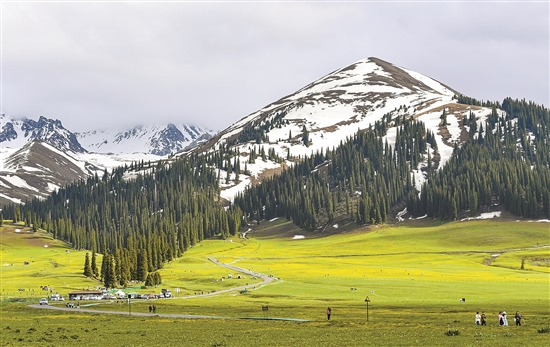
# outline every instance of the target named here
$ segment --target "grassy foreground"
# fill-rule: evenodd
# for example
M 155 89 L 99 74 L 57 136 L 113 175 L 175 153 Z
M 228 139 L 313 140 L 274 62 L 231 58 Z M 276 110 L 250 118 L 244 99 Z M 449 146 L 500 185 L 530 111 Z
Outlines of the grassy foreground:
M 41 297 L 40 286 L 48 285 L 65 296 L 71 290 L 92 287 L 99 284 L 81 275 L 85 252 L 67 251 L 66 245 L 38 233 L 15 232 L 15 227 L 6 226 L 2 230 L 2 298 L 1 346 L 58 346 L 90 345 L 151 346 L 393 346 L 509 346 L 514 345 L 547 346 L 550 341 L 550 252 L 550 224 L 508 221 L 473 221 L 442 224 L 431 221 L 416 221 L 394 227 L 381 227 L 342 233 L 331 227 L 322 234 L 306 234 L 282 219 L 263 223 L 250 232 L 247 240 L 207 240 L 162 270 L 163 288 L 180 288 L 180 298 L 154 300 L 158 313 L 217 316 L 223 319 L 189 319 L 135 316 L 136 312 L 147 312 L 150 302 L 135 300 L 132 305 L 133 316 L 119 316 L 31 309 L 26 304 L 36 302 Z M 264 287 L 254 278 L 228 279 L 228 274 L 236 275 L 235 271 L 219 267 L 206 259 L 210 256 L 222 262 L 272 275 L 279 279 Z M 86 307 L 102 310 L 128 312 L 128 305 L 113 301 L 81 303 Z M 215 291 L 244 284 L 251 286 L 246 293 L 234 292 L 208 297 L 194 297 L 195 293 Z M 476 311 L 486 311 L 488 318 L 488 327 L 478 327 L 473 322 Z M 496 315 L 503 310 L 508 311 L 510 327 L 498 327 Z M 521 327 L 515 327 L 512 318 L 516 310 L 526 317 Z M 269 305 L 268 317 L 274 320 L 263 320 L 262 305 Z M 332 309 L 331 321 L 326 321 L 325 310 L 329 305 Z M 138 292 L 158 292 L 160 288 L 134 289 Z M 309 322 L 283 321 L 276 318 L 298 318 Z M 366 319 L 366 296 L 370 298 L 368 323 Z M 303 235 L 304 239 L 294 239 L 294 235 Z M 459 334 L 447 337 L 448 331 Z

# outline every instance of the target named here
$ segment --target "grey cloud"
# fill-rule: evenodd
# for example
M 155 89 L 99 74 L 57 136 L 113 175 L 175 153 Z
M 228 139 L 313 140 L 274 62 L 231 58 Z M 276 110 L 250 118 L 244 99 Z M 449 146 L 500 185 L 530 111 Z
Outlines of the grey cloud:
M 531 99 L 548 106 L 548 4 L 395 3 L 4 3 L 3 11 L 3 112 L 16 116 L 59 118 L 70 130 L 79 131 L 112 126 L 128 126 L 149 122 L 192 123 L 220 130 L 248 114 L 336 69 L 369 56 L 375 56 L 430 76 L 475 98 L 499 100 L 507 96 Z

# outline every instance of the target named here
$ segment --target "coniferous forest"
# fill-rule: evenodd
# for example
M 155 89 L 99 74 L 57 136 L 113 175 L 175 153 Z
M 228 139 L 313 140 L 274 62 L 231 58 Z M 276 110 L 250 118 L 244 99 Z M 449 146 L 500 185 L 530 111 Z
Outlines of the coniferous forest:
M 497 103 L 487 103 L 493 106 L 493 111 L 487 122 L 479 127 L 473 114 L 463 120 L 464 127 L 469 129 L 469 139 L 461 146 L 455 146 L 452 158 L 441 170 L 434 170 L 431 156 L 426 151 L 429 144 L 437 156 L 437 146 L 433 136 L 421 123 L 410 119 L 390 119 L 389 115 L 370 129 L 360 132 L 337 148 L 313 155 L 279 175 L 247 189 L 235 199 L 235 203 L 252 219 L 260 220 L 276 217 L 286 217 L 302 228 L 312 230 L 332 221 L 337 211 L 342 211 L 359 224 L 367 223 L 376 224 L 385 222 L 392 207 L 403 198 L 407 203 L 408 211 L 414 216 L 425 215 L 446 220 L 453 220 L 464 214 L 473 215 L 490 210 L 492 205 L 501 205 L 516 216 L 531 218 L 550 218 L 550 113 L 545 107 L 523 101 L 505 99 L 501 106 L 505 113 L 500 115 L 496 108 Z M 425 170 L 429 178 L 423 185 L 420 195 L 414 187 L 410 173 L 424 157 L 428 161 Z M 381 141 L 391 120 L 398 128 L 395 148 Z M 462 98 L 475 105 L 482 103 L 470 98 Z
M 3 213 L 17 221 L 24 221 L 26 225 L 44 229 L 56 238 L 68 242 L 76 249 L 87 249 L 104 254 L 100 274 L 95 269 L 95 277 L 101 277 L 107 286 L 123 285 L 131 280 L 144 281 L 165 263 L 183 254 L 185 250 L 203 240 L 218 234 L 225 238 L 236 234 L 240 227 L 242 213 L 236 208 L 224 209 L 218 202 L 219 189 L 217 176 L 214 170 L 207 166 L 204 157 L 192 156 L 188 158 L 168 164 L 160 162 L 155 165 L 137 163 L 127 167 L 121 167 L 110 173 L 105 172 L 102 178 L 95 176 L 84 181 L 76 182 L 54 193 L 45 200 L 33 200 L 21 206 L 4 206 Z M 150 173 L 137 175 L 133 179 L 128 179 L 123 176 L 144 170 Z
M 360 224 L 378 224 L 387 222 L 395 213 L 396 206 L 407 207 L 411 215 L 451 220 L 492 210 L 493 206 L 499 206 L 520 217 L 533 218 L 550 218 L 550 112 L 544 107 L 521 100 L 506 99 L 501 103 L 485 103 L 459 95 L 459 103 L 493 107 L 492 113 L 482 125 L 473 114 L 461 120 L 467 135 L 464 143 L 455 146 L 452 157 L 443 168 L 438 167 L 438 150 L 434 135 L 426 129 L 423 123 L 411 118 L 389 114 L 372 126 L 341 142 L 340 146 L 318 152 L 304 158 L 286 158 L 295 161 L 293 165 L 238 194 L 230 207 L 220 201 L 219 179 L 230 180 L 234 171 L 237 184 L 241 173 L 247 173 L 238 160 L 240 152 L 227 145 L 214 152 L 190 155 L 171 162 L 160 162 L 152 165 L 141 162 L 71 184 L 43 200 L 33 200 L 23 205 L 10 205 L 3 208 L 3 216 L 49 232 L 56 238 L 69 242 L 75 249 L 87 249 L 104 254 L 100 272 L 94 266 L 95 258 L 83 271 L 103 279 L 107 286 L 123 285 L 132 280 L 159 283 L 160 277 L 155 271 L 205 238 L 216 236 L 224 238 L 237 234 L 245 223 L 283 216 L 307 231 L 322 228 L 337 219 L 345 219 Z M 266 154 L 263 145 L 258 154 L 253 144 L 248 159 L 284 161 L 272 151 Z M 270 128 L 263 127 L 259 133 L 247 129 L 246 139 L 255 145 L 268 140 L 263 134 Z M 416 189 L 412 171 L 420 166 L 427 177 L 420 192 Z M 384 139 L 389 127 L 397 127 L 394 147 L 390 145 Z M 227 171 L 227 177 L 219 177 L 219 168 Z M 443 110 L 442 123 L 447 121 Z

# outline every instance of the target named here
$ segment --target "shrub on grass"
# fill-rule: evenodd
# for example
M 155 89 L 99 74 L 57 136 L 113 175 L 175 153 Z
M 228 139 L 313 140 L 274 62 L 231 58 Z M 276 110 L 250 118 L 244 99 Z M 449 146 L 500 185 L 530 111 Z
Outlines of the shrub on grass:
M 457 336 L 461 333 L 457 330 L 452 330 L 450 329 L 445 332 L 445 335 L 450 336 Z
M 550 327 L 543 327 L 545 328 L 538 329 L 537 332 L 541 334 L 546 333 L 550 333 Z

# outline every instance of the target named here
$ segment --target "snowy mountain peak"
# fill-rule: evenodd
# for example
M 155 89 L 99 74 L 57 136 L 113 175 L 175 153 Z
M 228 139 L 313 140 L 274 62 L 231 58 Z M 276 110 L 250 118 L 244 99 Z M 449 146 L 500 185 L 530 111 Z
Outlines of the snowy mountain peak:
M 302 98 L 309 94 L 325 93 L 329 90 L 344 92 L 349 96 L 353 96 L 357 92 L 364 95 L 367 92 L 381 93 L 385 94 L 398 92 L 403 93 L 428 92 L 434 92 L 442 94 L 456 94 L 451 89 L 428 77 L 396 66 L 377 58 L 369 58 L 357 62 L 336 71 L 297 91 L 294 95 L 295 98 Z M 367 86 L 371 86 L 371 90 L 367 91 L 363 88 Z
M 41 116 L 38 121 L 30 119 L 14 120 L 2 115 L 2 127 L 0 130 L 0 142 L 7 147 L 18 148 L 29 142 L 36 140 L 42 141 L 50 144 L 56 148 L 63 151 L 70 151 L 76 153 L 85 153 L 86 151 L 80 144 L 73 133 L 63 127 L 61 121 L 51 119 Z
M 491 112 L 491 109 L 460 104 L 455 99 L 457 91 L 425 75 L 400 67 L 377 58 L 368 58 L 339 69 L 325 76 L 245 117 L 217 135 L 205 144 L 194 149 L 199 152 L 215 151 L 229 145 L 239 156 L 240 168 L 247 166 L 248 176 L 243 174 L 238 179 L 226 178 L 232 175 L 220 170 L 222 197 L 232 201 L 235 194 L 259 178 L 268 176 L 293 163 L 298 158 L 321 151 L 338 147 L 346 138 L 351 137 L 359 130 L 371 127 L 378 121 L 384 120 L 388 128 L 384 141 L 393 146 L 395 142 L 399 119 L 414 118 L 424 122 L 428 130 L 436 135 L 437 153 L 431 148 L 432 161 L 441 168 L 451 156 L 454 145 L 462 143 L 465 130 L 462 120 L 472 112 L 481 124 Z M 420 167 L 412 169 L 417 186 L 421 185 L 425 178 Z M 270 153 L 270 159 L 250 161 L 250 156 L 254 157 L 259 153 Z M 446 113 L 446 122 L 441 121 L 442 113 Z M 286 158 L 286 162 L 281 164 L 281 158 Z
M 384 115 L 395 111 L 403 105 L 416 113 L 450 103 L 457 92 L 429 77 L 397 66 L 377 58 L 367 58 L 335 71 L 283 98 L 242 119 L 219 134 L 206 144 L 203 148 L 211 148 L 235 141 L 243 131 L 259 127 L 267 122 L 273 122 L 277 117 L 278 129 L 268 131 L 269 142 L 275 142 L 302 133 L 304 125 L 308 131 L 324 135 L 332 133 L 335 142 L 322 141 L 322 147 L 338 145 L 341 140 L 361 129 L 367 128 Z M 292 148 L 297 151 L 296 155 L 310 153 L 319 148 L 320 142 L 313 141 L 313 147 L 305 149 Z
M 160 156 L 164 156 L 181 151 L 205 141 L 211 138 L 217 132 L 196 126 L 182 125 L 175 125 L 171 123 L 166 125 L 160 125 L 138 126 L 131 129 L 122 131 L 112 130 L 97 130 L 76 134 L 79 141 L 90 151 L 106 153 L 129 153 L 140 152 L 148 153 Z

